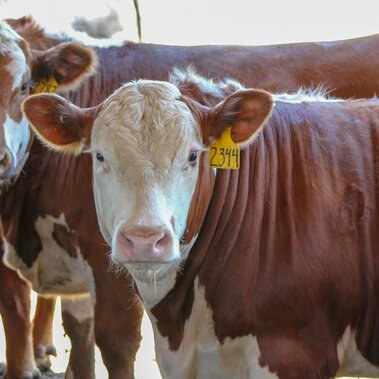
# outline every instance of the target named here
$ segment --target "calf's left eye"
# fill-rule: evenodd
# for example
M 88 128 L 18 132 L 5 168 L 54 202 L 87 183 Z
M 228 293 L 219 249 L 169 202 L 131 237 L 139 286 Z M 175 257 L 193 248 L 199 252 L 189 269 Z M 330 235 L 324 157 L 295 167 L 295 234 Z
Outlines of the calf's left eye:
M 198 156 L 198 151 L 192 151 L 189 156 L 188 160 L 190 164 L 192 164 L 196 163 Z

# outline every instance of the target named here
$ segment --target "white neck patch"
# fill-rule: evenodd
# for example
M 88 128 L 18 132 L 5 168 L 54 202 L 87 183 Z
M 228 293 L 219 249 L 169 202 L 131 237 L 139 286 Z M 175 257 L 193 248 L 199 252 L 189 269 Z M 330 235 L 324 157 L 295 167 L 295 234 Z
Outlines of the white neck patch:
M 166 271 L 164 275 L 157 279 L 157 274 L 152 272 L 152 276 L 145 281 L 141 281 L 134 275 L 132 270 L 128 269 L 135 281 L 139 292 L 141 296 L 146 309 L 151 309 L 161 301 L 175 285 L 178 270 L 178 266 L 172 266 L 171 264 L 167 266 Z M 183 260 L 187 259 L 191 249 L 197 238 L 197 235 L 192 238 L 189 244 L 183 245 L 180 246 L 180 250 L 182 259 Z

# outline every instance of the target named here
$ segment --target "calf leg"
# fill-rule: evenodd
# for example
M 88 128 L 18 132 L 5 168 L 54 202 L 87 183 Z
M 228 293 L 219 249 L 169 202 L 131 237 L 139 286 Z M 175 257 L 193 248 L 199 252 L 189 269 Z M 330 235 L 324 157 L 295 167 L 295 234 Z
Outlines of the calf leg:
M 33 321 L 33 343 L 35 356 L 38 367 L 42 370 L 48 370 L 51 366 L 50 355 L 56 356 L 56 348 L 53 346 L 52 329 L 56 299 L 54 298 L 46 298 L 38 295 L 36 310 Z
M 118 279 L 115 277 L 109 278 L 116 286 L 113 290 L 109 282 L 105 284 L 104 276 L 102 284 L 96 287 L 95 328 L 96 341 L 101 351 L 102 357 L 109 374 L 109 379 L 134 379 L 134 365 L 135 359 L 141 340 L 141 322 L 143 314 L 143 310 L 135 292 L 131 286 L 122 281 L 117 284 Z M 106 276 L 110 273 L 104 273 Z
M 0 311 L 3 321 L 6 343 L 7 375 L 7 379 L 23 379 L 40 378 L 40 373 L 35 364 L 34 359 L 32 340 L 32 326 L 30 320 L 30 285 L 20 278 L 17 273 L 4 265 L 0 258 Z M 0 257 L 2 256 L 2 252 L 0 252 Z
M 94 330 L 93 305 L 91 297 L 87 296 L 76 299 L 62 299 L 62 317 L 64 329 L 71 341 L 71 349 L 69 361 L 65 377 L 67 379 L 91 379 L 95 378 L 94 357 Z

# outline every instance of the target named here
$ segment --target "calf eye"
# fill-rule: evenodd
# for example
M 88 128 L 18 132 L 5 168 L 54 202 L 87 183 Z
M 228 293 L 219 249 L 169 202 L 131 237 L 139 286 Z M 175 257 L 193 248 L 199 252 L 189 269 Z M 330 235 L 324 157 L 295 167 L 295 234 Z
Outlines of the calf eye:
M 100 153 L 96 153 L 96 158 L 99 162 L 103 162 L 104 160 L 104 156 Z
M 188 160 L 191 165 L 192 163 L 192 165 L 196 163 L 198 156 L 198 151 L 192 151 L 189 156 Z
M 21 91 L 24 92 L 28 89 L 28 83 L 26 82 L 24 82 L 21 87 Z

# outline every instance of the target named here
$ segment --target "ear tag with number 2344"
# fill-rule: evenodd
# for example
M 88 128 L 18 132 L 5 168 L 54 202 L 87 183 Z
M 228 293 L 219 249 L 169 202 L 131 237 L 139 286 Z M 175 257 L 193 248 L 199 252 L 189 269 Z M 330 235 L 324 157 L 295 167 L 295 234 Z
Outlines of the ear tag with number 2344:
M 231 127 L 226 128 L 220 137 L 215 143 L 211 145 L 210 149 L 209 158 L 209 164 L 211 168 L 226 169 L 240 169 L 240 150 L 236 143 L 232 140 L 231 135 Z

